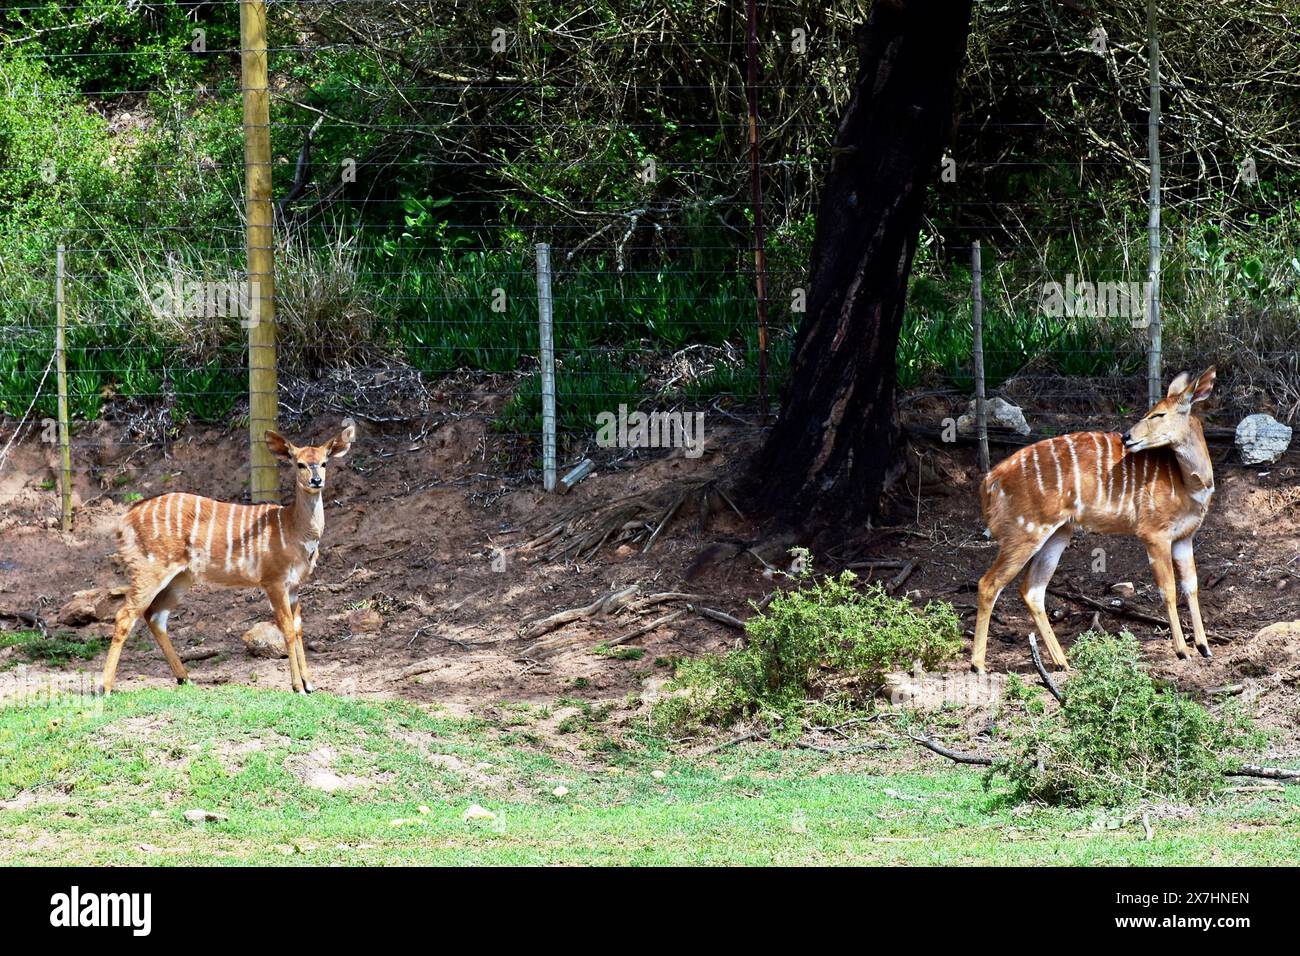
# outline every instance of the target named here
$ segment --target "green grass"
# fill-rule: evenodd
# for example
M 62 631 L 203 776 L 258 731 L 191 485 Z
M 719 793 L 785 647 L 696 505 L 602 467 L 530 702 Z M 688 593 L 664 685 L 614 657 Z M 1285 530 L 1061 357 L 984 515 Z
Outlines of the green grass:
M 926 772 L 890 772 L 890 755 L 862 758 L 885 763 L 847 765 L 817 754 L 758 746 L 732 748 L 699 761 L 675 755 L 651 737 L 611 738 L 599 720 L 581 726 L 581 758 L 547 750 L 531 728 L 545 711 L 511 709 L 509 720 L 493 724 L 430 714 L 407 704 L 220 686 L 120 693 L 110 699 L 0 708 L 0 802 L 0 864 L 541 864 L 810 864 L 870 863 L 945 864 L 1273 864 L 1291 862 L 1300 832 L 1300 790 L 1235 795 L 1180 818 L 1153 817 L 1155 837 L 1146 842 L 1140 824 L 1091 811 L 1014 807 L 1003 789 L 984 790 L 980 774 L 919 757 Z M 365 781 L 358 789 L 327 793 L 305 786 L 294 768 L 325 747 L 333 752 L 332 771 Z M 224 815 L 220 822 L 190 825 L 182 814 L 196 807 Z M 492 821 L 466 823 L 461 815 L 474 802 L 497 814 Z
M 46 637 L 35 631 L 0 631 L 0 649 L 13 646 L 20 661 L 65 664 L 75 659 L 90 660 L 102 651 L 107 642 L 100 638 L 79 639 L 73 634 L 52 634 Z

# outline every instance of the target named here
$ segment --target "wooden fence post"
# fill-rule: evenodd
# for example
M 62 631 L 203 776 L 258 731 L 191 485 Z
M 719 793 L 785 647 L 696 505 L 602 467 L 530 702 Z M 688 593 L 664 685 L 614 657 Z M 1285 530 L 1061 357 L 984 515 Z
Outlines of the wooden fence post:
M 253 502 L 276 501 L 279 496 L 278 465 L 264 441 L 265 431 L 276 428 L 278 401 L 276 356 L 273 212 L 266 20 L 266 6 L 264 0 L 241 0 L 240 11 L 241 63 L 246 184 L 246 240 L 248 296 L 251 314 L 244 317 L 248 335 L 250 466 L 250 497 Z

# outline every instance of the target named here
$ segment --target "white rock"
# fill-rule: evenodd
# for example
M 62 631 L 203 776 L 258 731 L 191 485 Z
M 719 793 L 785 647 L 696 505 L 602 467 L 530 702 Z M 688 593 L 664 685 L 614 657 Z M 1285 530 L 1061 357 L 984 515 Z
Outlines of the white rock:
M 1292 428 L 1278 421 L 1268 414 L 1259 413 L 1246 416 L 1237 426 L 1235 435 L 1236 445 L 1244 464 L 1251 465 L 1276 462 L 1288 448 L 1293 434 Z
M 1022 435 L 1029 435 L 1031 430 L 1026 420 L 1022 409 L 1000 398 L 995 397 L 986 400 L 986 417 L 988 427 L 1008 429 Z M 956 420 L 959 433 L 969 435 L 975 434 L 975 402 L 973 398 L 968 405 L 966 411 Z
M 478 820 L 495 820 L 497 815 L 477 804 L 474 804 L 465 810 L 462 816 L 463 821 L 468 822 Z
M 650 775 L 655 779 L 663 779 L 666 775 L 664 771 L 660 770 L 653 770 Z
M 562 786 L 558 786 L 553 789 L 552 793 L 555 797 L 560 798 L 566 796 L 569 792 L 568 788 Z

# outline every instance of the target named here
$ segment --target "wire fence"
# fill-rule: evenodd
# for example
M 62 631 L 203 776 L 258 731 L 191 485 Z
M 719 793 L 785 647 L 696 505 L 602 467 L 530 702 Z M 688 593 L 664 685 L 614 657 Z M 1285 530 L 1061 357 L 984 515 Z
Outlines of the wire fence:
M 654 21 L 567 34 L 543 24 L 418 33 L 427 45 L 405 46 L 393 19 L 419 5 L 323 2 L 269 5 L 270 151 L 278 421 L 290 433 L 342 415 L 360 420 L 363 436 L 423 437 L 452 419 L 478 423 L 484 444 L 475 471 L 504 480 L 538 481 L 543 458 L 544 382 L 536 244 L 549 248 L 557 463 L 561 471 L 588 455 L 639 456 L 661 451 L 627 438 L 627 417 L 641 412 L 704 414 L 707 426 L 758 433 L 762 389 L 778 400 L 806 299 L 816 187 L 852 77 L 852 17 L 830 17 L 811 32 L 759 23 L 752 89 L 746 89 L 748 35 L 743 13 L 657 36 Z M 227 1 L 181 4 L 120 2 L 8 7 L 0 69 L 9 96 L 0 116 L 0 189 L 27 197 L 8 214 L 0 243 L 0 469 L 22 441 L 58 442 L 56 251 L 62 248 L 67 411 L 72 469 L 124 499 L 101 463 L 179 440 L 224 442 L 250 418 L 249 330 L 260 322 L 258 290 L 248 277 L 244 134 L 239 17 L 258 5 Z M 1122 416 L 1144 403 L 1150 305 L 1142 184 L 1129 176 L 1126 213 L 1099 208 L 1077 186 L 1083 174 L 1102 176 L 1126 161 L 1081 149 L 1074 174 L 1060 175 L 1059 157 L 963 155 L 981 136 L 1017 136 L 1035 122 L 965 113 L 933 189 L 933 208 L 921 234 L 897 365 L 902 390 L 941 395 L 959 410 L 974 393 L 971 245 L 982 239 L 982 365 L 987 392 L 1041 407 Z M 1165 248 L 1161 285 L 1167 370 L 1237 349 L 1236 402 L 1293 419 L 1300 407 L 1300 368 L 1293 322 L 1300 263 L 1286 256 L 1251 267 L 1191 239 Z M 614 78 L 557 64 L 547 44 L 600 43 L 621 67 Z M 987 198 L 969 183 L 974 163 L 982 174 L 1038 179 L 1032 196 Z M 110 49 L 48 45 L 48 38 L 111 29 L 140 41 Z M 759 337 L 754 214 L 765 222 L 767 336 Z M 1203 161 L 1183 153 L 1163 158 L 1167 190 L 1186 190 Z M 761 205 L 752 193 L 749 104 L 755 104 Z M 722 64 L 707 84 L 663 67 L 711 61 Z M 1218 325 L 1199 313 L 1230 290 L 1233 322 Z M 176 27 L 163 49 L 131 20 Z M 1221 157 L 1253 186 L 1253 157 Z M 1134 144 L 1145 143 L 1146 120 L 1127 122 Z M 1149 92 L 1136 72 L 1128 81 L 1135 103 Z M 35 489 L 2 486 L 0 504 Z M 1110 228 L 1104 252 L 1088 246 Z

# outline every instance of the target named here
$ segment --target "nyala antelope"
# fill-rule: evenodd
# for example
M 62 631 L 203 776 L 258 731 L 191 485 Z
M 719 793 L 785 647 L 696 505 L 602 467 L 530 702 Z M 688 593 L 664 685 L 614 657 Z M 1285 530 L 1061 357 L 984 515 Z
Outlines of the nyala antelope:
M 123 644 L 142 614 L 179 684 L 189 678 L 167 635 L 167 619 L 186 590 L 198 580 L 228 587 L 260 587 L 268 596 L 276 623 L 285 639 L 293 691 L 310 694 L 313 689 L 303 647 L 298 586 L 314 571 L 324 522 L 322 495 L 327 461 L 345 456 L 355 438 L 355 425 L 347 419 L 340 433 L 319 446 L 297 447 L 272 430 L 265 433 L 265 441 L 275 456 L 295 466 L 296 501 L 292 507 L 271 504 L 241 505 L 183 493 L 166 493 L 130 507 L 119 526 L 119 551 L 131 579 L 128 594 L 120 611 L 102 677 L 104 694 L 111 693 Z
M 1028 565 L 1019 590 L 1056 666 L 1066 671 L 1068 664 L 1045 612 L 1045 592 L 1075 527 L 1107 534 L 1133 534 L 1143 542 L 1170 621 L 1174 651 L 1181 659 L 1189 656 L 1178 616 L 1176 579 L 1187 599 L 1197 650 L 1206 657 L 1211 656 L 1200 613 L 1192 541 L 1207 512 L 1215 488 L 1211 462 L 1200 421 L 1192 415 L 1193 404 L 1206 400 L 1214 386 L 1215 370 L 1212 366 L 1193 381 L 1183 372 L 1170 384 L 1166 396 L 1126 433 L 1082 432 L 1041 441 L 1009 456 L 990 471 L 980 487 L 983 514 L 991 534 L 1000 544 L 994 564 L 979 581 L 977 622 L 972 652 L 972 670 L 984 671 L 990 615 L 1001 591 Z

